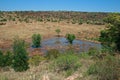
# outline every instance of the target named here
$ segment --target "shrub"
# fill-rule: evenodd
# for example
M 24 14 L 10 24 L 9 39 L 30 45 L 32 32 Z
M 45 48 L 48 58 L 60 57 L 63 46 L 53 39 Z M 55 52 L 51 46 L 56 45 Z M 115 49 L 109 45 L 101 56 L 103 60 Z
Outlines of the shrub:
M 1 50 L 0 53 L 0 67 L 4 67 L 11 66 L 12 62 L 12 54 L 9 50 L 6 54 L 3 55 L 3 52 Z
M 32 37 L 33 46 L 37 48 L 38 47 L 40 47 L 41 41 L 41 35 L 39 34 L 33 34 Z
M 107 55 L 109 56 L 107 56 L 102 60 L 98 60 L 95 64 L 91 65 L 87 72 L 88 72 L 89 75 L 92 74 L 96 75 L 98 78 L 98 80 L 119 80 L 120 72 L 119 65 L 120 67 L 120 59 L 119 58 L 115 58 L 114 56 Z
M 78 23 L 79 25 L 83 24 L 83 20 L 80 19 Z
M 4 56 L 4 66 L 11 66 L 12 65 L 13 55 L 10 51 L 7 51 L 5 55 Z
M 75 35 L 73 34 L 66 34 L 66 37 L 70 44 L 72 44 L 74 39 L 75 39 Z
M 58 35 L 58 38 L 61 31 L 60 29 L 57 29 L 55 30 Z
M 13 58 L 13 62 L 12 66 L 15 71 L 21 71 L 19 72 L 24 71 L 25 71 L 29 68 L 28 59 L 28 54 L 25 47 L 25 41 L 18 38 L 16 38 L 15 40 L 14 38 L 13 49 L 13 54 L 14 52 Z
M 76 55 L 72 54 L 64 54 L 58 57 L 58 58 L 54 60 L 53 64 L 54 68 L 54 70 L 58 72 L 62 71 L 66 71 L 68 73 L 66 74 L 70 74 L 66 76 L 69 76 L 70 75 L 80 67 L 82 65 L 79 63 L 79 59 Z
M 38 18 L 37 21 L 43 22 L 43 19 L 42 18 Z
M 36 66 L 38 66 L 41 61 L 45 60 L 46 59 L 42 56 L 38 55 L 33 55 L 33 56 L 29 58 L 29 64 Z
M 55 49 L 50 49 L 52 50 L 47 51 L 46 56 L 47 59 L 52 59 L 57 58 L 60 54 L 60 52 L 59 51 Z
M 98 55 L 99 52 L 96 47 L 91 47 L 88 52 L 87 54 L 90 56 L 94 56 Z
M 4 60 L 3 53 L 0 49 L 0 67 L 5 67 L 3 65 L 4 63 L 3 58 Z

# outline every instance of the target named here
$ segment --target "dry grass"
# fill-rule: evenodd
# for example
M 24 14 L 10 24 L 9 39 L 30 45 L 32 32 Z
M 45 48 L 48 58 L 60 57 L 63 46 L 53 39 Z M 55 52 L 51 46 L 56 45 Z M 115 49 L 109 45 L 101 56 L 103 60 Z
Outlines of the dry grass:
M 31 41 L 31 37 L 33 33 L 40 33 L 42 35 L 43 39 L 55 36 L 57 33 L 55 31 L 58 27 L 61 31 L 60 35 L 65 36 L 66 33 L 73 33 L 78 37 L 76 38 L 81 39 L 85 40 L 87 38 L 95 38 L 99 37 L 99 34 L 102 29 L 104 29 L 105 26 L 103 25 L 96 25 L 84 24 L 80 25 L 76 24 L 70 24 L 63 22 L 58 23 L 56 22 L 57 23 L 51 22 L 46 22 L 48 23 L 41 22 L 25 23 L 24 22 L 20 23 L 18 21 L 16 25 L 15 23 L 17 22 L 9 22 L 5 25 L 2 25 L 0 28 L 0 48 L 10 46 L 11 44 L 11 42 L 15 36 L 18 36 L 23 39 L 29 42 Z
M 59 73 L 52 71 L 50 67 L 51 63 L 52 62 L 41 62 L 39 66 L 31 66 L 30 69 L 25 72 L 16 72 L 12 69 L 11 69 L 8 71 L 0 71 L 0 80 L 90 80 L 91 78 L 90 76 L 86 76 L 85 73 L 90 65 L 91 64 L 93 63 L 92 59 L 91 61 L 90 58 L 86 58 L 88 59 L 80 59 L 81 64 L 82 62 L 82 67 L 79 68 L 78 71 L 77 71 L 72 75 L 68 77 L 65 77 L 64 72 L 60 73 Z M 46 78 L 48 77 L 49 79 Z

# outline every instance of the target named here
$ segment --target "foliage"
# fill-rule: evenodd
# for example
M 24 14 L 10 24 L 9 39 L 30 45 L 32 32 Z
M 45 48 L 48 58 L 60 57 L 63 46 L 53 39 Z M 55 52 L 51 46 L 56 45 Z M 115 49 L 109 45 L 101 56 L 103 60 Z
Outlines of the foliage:
M 89 75 L 92 74 L 96 75 L 98 78 L 98 80 L 118 80 L 120 75 L 120 68 L 119 70 L 120 63 L 120 59 L 113 56 L 107 55 L 109 56 L 106 56 L 103 60 L 99 60 L 95 62 L 97 63 L 91 65 L 88 70 L 87 72 Z
M 91 47 L 87 53 L 87 54 L 91 56 L 95 56 L 98 55 L 99 52 L 96 47 Z
M 106 29 L 101 31 L 100 39 L 99 40 L 102 44 L 102 45 L 106 46 L 111 47 L 116 51 L 120 51 L 120 14 L 114 13 L 115 14 L 111 14 L 106 18 L 103 20 L 108 24 Z
M 79 59 L 76 55 L 72 54 L 62 54 L 62 55 L 55 59 L 53 63 L 54 69 L 54 70 L 58 72 L 65 71 L 70 75 L 80 67 L 81 65 L 79 61 Z
M 38 21 L 43 22 L 43 19 L 39 18 L 38 17 Z
M 3 63 L 4 56 L 3 58 L 3 53 L 0 49 L 0 67 L 3 67 L 4 61 Z
M 40 47 L 41 41 L 41 35 L 39 34 L 33 34 L 32 37 L 33 46 L 37 48 L 38 47 Z
M 29 68 L 28 59 L 28 54 L 25 47 L 25 41 L 18 38 L 16 38 L 15 40 L 14 38 L 13 49 L 13 55 L 14 53 L 13 58 L 13 65 L 12 66 L 15 71 L 21 71 L 19 72 L 24 71 L 25 71 Z
M 74 39 L 76 38 L 74 34 L 66 34 L 66 37 L 70 44 L 72 44 Z
M 83 20 L 81 18 L 78 23 L 79 25 L 83 24 Z
M 13 53 L 12 53 L 9 51 L 8 50 L 4 56 L 4 66 L 11 66 L 12 64 L 13 57 Z
M 4 76 L 0 75 L 0 80 L 10 80 L 5 76 Z
M 41 61 L 45 60 L 46 59 L 42 56 L 38 55 L 33 55 L 33 56 L 29 58 L 29 64 L 36 66 L 38 66 Z
M 48 51 L 47 52 L 45 57 L 48 59 L 52 59 L 57 58 L 60 54 L 60 52 L 59 51 L 55 49 L 52 49 Z
M 0 51 L 0 67 L 4 67 L 11 66 L 12 62 L 12 57 L 13 59 L 12 54 L 10 51 L 5 52 L 7 53 L 3 55 L 3 53 L 4 52 Z
M 58 35 L 58 37 L 61 31 L 60 29 L 57 29 L 55 30 Z

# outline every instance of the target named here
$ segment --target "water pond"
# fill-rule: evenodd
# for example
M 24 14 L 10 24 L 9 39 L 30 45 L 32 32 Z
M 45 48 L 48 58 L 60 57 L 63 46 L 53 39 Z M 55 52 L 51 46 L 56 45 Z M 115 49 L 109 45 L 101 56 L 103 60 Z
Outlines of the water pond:
M 99 49 L 101 48 L 101 44 L 87 41 L 79 40 L 74 40 L 72 46 L 71 46 L 66 38 L 62 37 L 55 37 L 53 38 L 47 39 L 42 41 L 41 44 L 41 51 L 44 52 L 45 52 L 51 49 L 56 49 L 60 51 L 64 51 L 73 49 L 75 52 L 85 52 L 89 50 L 90 48 L 94 48 Z

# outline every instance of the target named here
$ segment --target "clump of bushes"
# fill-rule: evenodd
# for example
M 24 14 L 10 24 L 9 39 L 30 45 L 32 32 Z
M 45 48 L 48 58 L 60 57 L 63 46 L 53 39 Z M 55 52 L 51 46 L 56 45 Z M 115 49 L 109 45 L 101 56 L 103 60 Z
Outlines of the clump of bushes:
M 87 72 L 90 76 L 92 74 L 96 75 L 98 80 L 119 80 L 120 74 L 120 68 L 119 70 L 120 63 L 120 59 L 110 55 L 106 56 L 103 60 L 99 60 L 95 62 L 97 63 L 91 65 L 88 70 Z
M 48 51 L 47 52 L 45 57 L 48 59 L 53 59 L 57 58 L 60 54 L 60 52 L 56 49 L 52 49 Z
M 32 37 L 33 47 L 37 47 L 36 48 L 40 47 L 41 41 L 41 35 L 39 34 L 33 34 Z
M 68 74 L 65 75 L 68 76 L 70 75 L 80 67 L 81 65 L 79 61 L 79 59 L 76 55 L 72 54 L 62 54 L 62 55 L 55 59 L 53 63 L 54 69 L 55 71 L 60 72 L 64 71 Z
M 21 71 L 19 72 L 24 71 L 26 71 L 29 67 L 29 63 L 28 62 L 29 58 L 28 60 L 28 54 L 26 50 L 25 43 L 25 41 L 18 38 L 16 38 L 15 40 L 14 38 L 13 49 L 13 61 L 12 66 L 15 71 Z
M 118 13 L 114 13 L 112 14 L 111 14 L 106 18 L 104 20 L 108 25 L 106 29 L 101 31 L 101 34 L 99 40 L 103 46 L 107 46 L 112 48 L 116 51 L 118 51 L 116 52 L 120 51 L 120 26 L 119 28 L 120 22 L 120 15 Z
M 45 60 L 46 59 L 42 56 L 38 55 L 34 55 L 32 56 L 31 56 L 29 60 L 29 64 L 34 66 L 38 66 L 41 61 Z
M 66 34 L 66 37 L 70 44 L 72 44 L 74 39 L 76 38 L 74 34 Z

